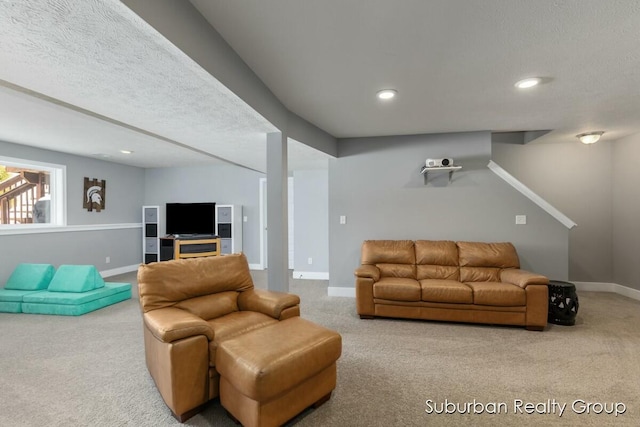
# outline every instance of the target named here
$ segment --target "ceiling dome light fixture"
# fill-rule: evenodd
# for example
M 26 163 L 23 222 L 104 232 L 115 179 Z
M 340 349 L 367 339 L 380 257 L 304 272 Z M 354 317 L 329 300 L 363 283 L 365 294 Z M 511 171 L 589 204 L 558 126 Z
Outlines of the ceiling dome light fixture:
M 131 154 L 134 152 L 130 150 L 125 150 L 123 149 L 119 151 L 123 154 Z
M 531 78 L 527 78 L 519 81 L 515 83 L 515 87 L 519 88 L 520 89 L 526 89 L 531 88 L 538 85 L 542 82 L 542 79 L 538 77 L 533 77 Z
M 377 97 L 382 100 L 389 100 L 393 98 L 397 95 L 397 91 L 393 89 L 385 89 L 377 92 Z
M 586 144 L 593 144 L 597 142 L 601 137 L 604 133 L 604 131 L 594 131 L 596 132 L 591 132 L 583 133 L 575 136 L 583 143 Z

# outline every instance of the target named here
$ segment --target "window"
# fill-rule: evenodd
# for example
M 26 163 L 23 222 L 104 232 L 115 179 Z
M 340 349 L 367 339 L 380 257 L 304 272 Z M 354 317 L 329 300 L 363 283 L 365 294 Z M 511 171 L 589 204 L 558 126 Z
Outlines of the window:
M 30 227 L 64 226 L 66 221 L 64 206 L 64 198 L 65 166 L 4 157 L 0 157 L 0 229 Z

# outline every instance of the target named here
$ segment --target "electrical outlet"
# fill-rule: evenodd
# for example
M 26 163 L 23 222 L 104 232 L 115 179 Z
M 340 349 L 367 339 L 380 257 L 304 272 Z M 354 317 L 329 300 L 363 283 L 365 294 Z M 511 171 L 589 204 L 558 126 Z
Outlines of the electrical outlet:
M 341 215 L 340 218 L 340 224 L 344 225 L 345 223 L 346 225 L 346 217 L 345 215 Z
M 308 259 L 308 263 L 310 266 L 313 262 L 312 258 L 310 256 Z
M 243 222 L 246 222 L 244 223 L 248 222 L 248 217 L 247 216 L 243 216 Z
M 515 218 L 515 224 L 518 225 L 526 225 L 527 223 L 527 219 L 526 215 L 516 215 Z
M 105 263 L 108 264 L 110 263 L 110 258 L 108 255 L 105 260 Z

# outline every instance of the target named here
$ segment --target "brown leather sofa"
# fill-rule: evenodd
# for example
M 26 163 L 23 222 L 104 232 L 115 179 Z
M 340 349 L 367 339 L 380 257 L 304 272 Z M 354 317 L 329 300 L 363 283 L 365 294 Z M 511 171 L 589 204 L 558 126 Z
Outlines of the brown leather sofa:
M 164 401 L 178 420 L 182 422 L 196 414 L 206 402 L 219 396 L 220 375 L 216 369 L 216 351 L 222 342 L 299 315 L 299 297 L 295 295 L 254 289 L 246 258 L 243 254 L 176 260 L 141 265 L 138 272 L 139 293 L 143 319 L 146 364 Z
M 451 241 L 369 240 L 363 243 L 361 251 L 361 266 L 355 270 L 357 311 L 361 318 L 385 317 L 511 325 L 525 326 L 527 330 L 543 330 L 547 323 L 548 297 L 548 277 L 519 269 L 519 260 L 515 247 L 510 243 L 457 242 Z

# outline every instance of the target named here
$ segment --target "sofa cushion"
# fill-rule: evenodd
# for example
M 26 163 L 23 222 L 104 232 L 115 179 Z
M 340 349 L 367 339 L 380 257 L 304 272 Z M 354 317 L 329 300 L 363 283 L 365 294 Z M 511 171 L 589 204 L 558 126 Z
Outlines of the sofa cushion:
M 478 305 L 501 306 L 526 306 L 526 291 L 521 287 L 511 284 L 499 282 L 468 282 L 467 284 L 473 291 L 473 303 Z
M 189 299 L 176 304 L 175 307 L 185 310 L 205 320 L 209 320 L 217 318 L 239 310 L 237 302 L 239 292 L 233 291 L 228 291 Z
M 415 257 L 414 242 L 410 240 L 365 240 L 361 250 L 362 264 L 369 264 L 373 265 L 380 264 L 404 264 L 415 265 Z
M 244 311 L 237 311 L 215 319 L 208 321 L 214 332 L 214 338 L 209 344 L 209 356 L 210 366 L 215 366 L 216 351 L 219 344 L 227 339 L 232 338 L 277 322 L 279 321 L 264 314 L 256 312 Z
M 441 241 L 419 240 L 415 242 L 416 260 L 417 267 L 416 276 L 417 280 L 428 279 L 440 279 L 459 280 L 458 255 L 458 250 L 456 244 L 451 241 Z
M 430 279 L 424 279 L 419 281 L 421 288 L 421 301 L 447 303 L 473 304 L 473 291 L 468 285 L 454 280 Z
M 389 278 L 382 278 L 373 285 L 373 294 L 374 298 L 398 301 L 421 301 L 421 288 L 419 282 L 413 279 L 403 278 Z
M 94 301 L 120 293 L 129 291 L 130 298 L 131 283 L 125 283 L 107 282 L 102 287 L 88 291 L 78 292 L 63 292 L 41 291 L 28 294 L 23 297 L 23 302 L 28 303 L 33 303 L 59 305 L 78 305 Z
M 55 272 L 53 265 L 49 264 L 34 264 L 22 263 L 16 267 L 8 279 L 5 285 L 5 289 L 10 290 L 20 290 L 27 291 L 44 290 L 48 287 Z
M 105 282 L 94 265 L 60 265 L 52 278 L 47 290 L 51 292 L 85 292 L 102 288 L 105 286 Z
M 460 267 L 460 282 L 500 282 L 500 268 L 478 267 Z
M 376 264 L 376 267 L 379 269 L 381 278 L 387 277 L 392 278 L 401 278 L 416 279 L 416 265 L 398 264 Z
M 460 277 L 459 271 L 458 267 L 449 266 L 429 265 L 417 265 L 416 277 L 418 280 L 427 279 L 432 279 L 453 280 L 458 281 Z
M 182 301 L 206 295 L 229 291 L 242 291 L 254 288 L 246 256 L 241 253 L 231 255 L 182 259 L 144 264 L 138 268 L 138 277 L 140 302 L 144 312 L 174 305 Z
M 519 259 L 515 248 L 512 244 L 507 242 L 497 243 L 471 242 L 456 242 L 459 254 L 460 276 L 460 281 L 465 282 L 500 282 L 500 270 L 506 268 L 519 268 Z
M 510 242 L 494 243 L 472 242 L 457 242 L 459 254 L 459 263 L 460 267 L 477 267 L 500 268 L 520 268 L 519 259 L 515 248 Z

